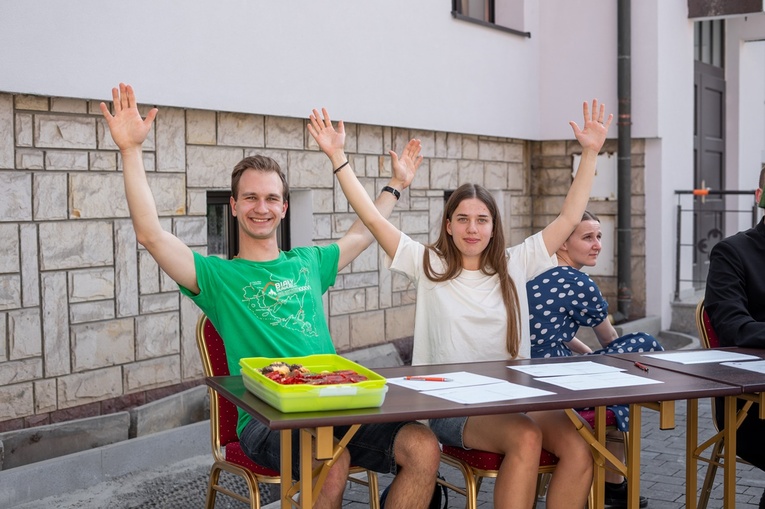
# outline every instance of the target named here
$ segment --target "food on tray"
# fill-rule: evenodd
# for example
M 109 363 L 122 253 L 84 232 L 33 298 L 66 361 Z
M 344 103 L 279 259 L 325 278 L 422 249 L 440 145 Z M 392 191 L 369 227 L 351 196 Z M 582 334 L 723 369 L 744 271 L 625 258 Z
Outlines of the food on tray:
M 284 362 L 280 361 L 276 361 L 266 366 L 260 370 L 262 374 L 266 375 L 270 373 L 275 372 L 279 373 L 283 375 L 287 375 L 294 371 L 298 371 L 302 373 L 307 373 L 310 371 L 300 364 L 288 364 Z
M 280 361 L 276 361 L 260 369 L 260 373 L 272 380 L 278 383 L 286 385 L 300 384 L 319 385 L 342 384 L 355 383 L 367 380 L 367 377 L 349 369 L 332 371 L 323 371 L 319 373 L 313 373 L 301 364 L 289 364 Z

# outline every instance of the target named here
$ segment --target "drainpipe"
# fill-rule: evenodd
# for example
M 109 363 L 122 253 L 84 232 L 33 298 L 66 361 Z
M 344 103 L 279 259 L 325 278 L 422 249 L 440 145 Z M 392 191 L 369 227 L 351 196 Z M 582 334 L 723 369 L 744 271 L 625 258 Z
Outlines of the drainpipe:
M 618 32 L 618 79 L 617 83 L 618 93 L 618 165 L 617 169 L 618 181 L 618 213 L 617 236 L 618 260 L 617 270 L 618 290 L 617 298 L 618 310 L 614 317 L 614 322 L 619 323 L 629 319 L 632 296 L 631 258 L 632 246 L 631 232 L 631 68 L 631 0 L 618 0 L 617 12 Z

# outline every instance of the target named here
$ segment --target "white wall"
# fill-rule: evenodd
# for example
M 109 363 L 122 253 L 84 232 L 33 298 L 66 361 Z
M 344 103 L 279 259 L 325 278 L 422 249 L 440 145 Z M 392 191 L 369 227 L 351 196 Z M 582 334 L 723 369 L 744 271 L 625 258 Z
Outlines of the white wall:
M 646 314 L 661 316 L 663 329 L 671 325 L 671 305 L 675 283 L 676 203 L 675 190 L 691 189 L 693 185 L 693 95 L 694 68 L 693 51 L 693 23 L 687 19 L 687 8 L 684 2 L 653 1 L 649 2 L 633 2 L 633 8 L 640 5 L 633 21 L 633 47 L 642 47 L 635 56 L 633 72 L 637 74 L 647 73 L 655 76 L 655 80 L 649 83 L 656 94 L 648 93 L 633 84 L 633 91 L 638 97 L 633 105 L 633 115 L 638 116 L 647 115 L 655 117 L 656 133 L 634 129 L 633 136 L 647 138 L 645 159 L 646 257 Z M 681 259 L 681 266 L 686 267 L 692 264 L 691 253 L 687 252 Z M 646 44 L 639 43 L 645 38 Z
M 752 190 L 757 187 L 762 164 L 765 160 L 765 41 L 765 14 L 731 19 L 727 24 L 726 43 L 726 72 L 727 102 L 726 106 L 727 122 L 726 185 L 728 189 Z M 726 226 L 729 234 L 751 227 L 751 214 L 743 213 L 731 217 Z M 745 196 L 740 198 L 728 200 L 728 209 L 750 210 L 753 203 L 753 196 Z
M 565 0 L 559 1 L 533 2 L 540 4 L 538 36 L 540 40 L 540 71 L 539 75 L 541 134 L 543 139 L 566 139 L 572 137 L 572 131 L 567 122 L 572 119 L 582 126 L 582 102 L 596 98 L 607 106 L 607 111 L 617 113 L 617 56 L 616 39 L 617 27 L 616 2 L 602 2 L 595 0 Z M 609 137 L 616 138 L 617 131 L 615 121 L 610 130 Z
M 306 117 L 312 107 L 327 106 L 335 117 L 357 122 L 536 139 L 539 119 L 536 69 L 538 33 L 530 39 L 452 19 L 449 0 L 388 0 L 315 2 L 311 0 L 280 2 L 260 0 L 136 0 L 128 3 L 97 0 L 62 2 L 54 0 L 17 0 L 0 2 L 0 91 L 86 98 L 110 98 L 109 90 L 120 81 L 133 83 L 143 103 L 299 117 Z
M 581 102 L 596 97 L 616 112 L 616 3 L 594 0 L 553 0 L 524 3 L 521 27 L 532 34 L 527 38 L 452 19 L 450 0 L 386 0 L 317 2 L 309 0 L 274 2 L 262 0 L 221 0 L 214 3 L 203 0 L 136 0 L 128 4 L 99 0 L 61 2 L 54 0 L 11 0 L 0 3 L 0 91 L 109 100 L 109 90 L 120 81 L 133 83 L 143 103 L 305 118 L 312 107 L 327 106 L 335 117 L 357 122 L 530 139 L 571 138 L 570 120 L 581 122 Z M 648 117 L 634 119 L 636 136 L 655 133 L 655 123 Z M 636 88 L 644 91 L 654 76 L 635 74 Z M 643 10 L 642 2 L 634 2 L 633 10 Z M 639 44 L 632 51 L 643 51 Z

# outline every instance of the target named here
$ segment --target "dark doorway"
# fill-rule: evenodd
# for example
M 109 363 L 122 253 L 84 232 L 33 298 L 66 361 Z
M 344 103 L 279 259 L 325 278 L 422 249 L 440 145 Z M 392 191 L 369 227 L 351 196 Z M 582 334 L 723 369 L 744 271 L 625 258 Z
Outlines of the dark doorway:
M 724 69 L 696 60 L 695 65 L 695 76 L 694 80 L 695 98 L 694 155 L 694 188 L 699 189 L 725 190 L 725 90 Z M 695 288 L 703 288 L 707 277 L 711 248 L 725 236 L 723 223 L 724 197 L 718 194 L 694 198 L 694 237 L 693 276 Z

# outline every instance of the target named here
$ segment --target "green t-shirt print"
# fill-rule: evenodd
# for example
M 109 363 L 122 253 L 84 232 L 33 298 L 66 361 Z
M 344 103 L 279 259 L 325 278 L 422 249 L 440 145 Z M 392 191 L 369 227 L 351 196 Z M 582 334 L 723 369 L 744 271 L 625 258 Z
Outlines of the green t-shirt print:
M 313 301 L 311 292 L 312 288 L 307 267 L 301 267 L 296 278 L 278 278 L 275 274 L 271 274 L 268 281 L 258 280 L 243 288 L 243 298 L 249 308 L 266 323 L 274 327 L 278 327 L 299 332 L 306 336 L 319 336 L 315 326 L 317 307 Z
M 200 294 L 194 295 L 182 287 L 183 293 L 191 298 L 210 319 L 224 340 L 231 374 L 239 374 L 238 360 L 244 357 L 274 357 L 297 356 L 335 352 L 330 336 L 322 305 L 322 295 L 335 281 L 340 248 L 335 244 L 323 247 L 303 247 L 280 253 L 277 259 L 266 262 L 254 262 L 240 259 L 228 260 L 194 254 Z

